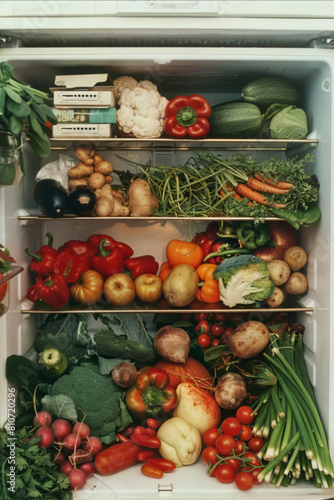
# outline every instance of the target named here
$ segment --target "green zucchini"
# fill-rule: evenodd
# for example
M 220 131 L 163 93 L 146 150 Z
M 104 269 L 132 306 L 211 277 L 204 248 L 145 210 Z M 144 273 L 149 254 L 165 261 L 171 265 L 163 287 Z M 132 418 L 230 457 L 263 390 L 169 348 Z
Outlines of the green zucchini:
M 291 105 L 297 105 L 299 98 L 298 92 L 294 84 L 285 78 L 277 76 L 269 76 L 256 79 L 246 84 L 242 89 L 241 96 L 244 101 L 255 104 L 261 108 L 263 108 L 275 103 Z
M 260 110 L 256 105 L 244 102 L 231 102 L 216 105 L 212 107 L 212 113 L 210 119 L 210 136 L 217 138 L 245 138 L 255 134 L 261 129 L 262 119 Z

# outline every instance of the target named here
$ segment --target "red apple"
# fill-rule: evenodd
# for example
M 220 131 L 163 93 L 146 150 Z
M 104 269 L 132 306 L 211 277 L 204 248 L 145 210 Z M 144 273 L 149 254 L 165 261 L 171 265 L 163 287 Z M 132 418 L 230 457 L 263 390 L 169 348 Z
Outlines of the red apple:
M 124 273 L 117 273 L 107 278 L 104 284 L 104 297 L 110 304 L 118 306 L 123 306 L 128 305 L 134 300 L 135 296 L 135 287 L 133 279 L 128 275 Z
M 136 295 L 141 301 L 148 302 L 155 302 L 159 300 L 162 294 L 162 286 L 163 282 L 161 278 L 154 274 L 142 274 L 136 278 L 134 282 Z

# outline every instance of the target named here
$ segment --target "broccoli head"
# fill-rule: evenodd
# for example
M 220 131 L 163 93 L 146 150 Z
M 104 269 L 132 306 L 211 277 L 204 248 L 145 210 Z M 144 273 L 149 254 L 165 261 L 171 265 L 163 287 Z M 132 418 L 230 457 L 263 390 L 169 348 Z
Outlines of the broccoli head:
M 99 373 L 98 366 L 92 365 L 77 366 L 68 374 L 64 375 L 55 381 L 51 387 L 50 391 L 51 395 L 57 395 L 64 394 L 71 398 L 75 404 L 79 420 L 85 419 L 85 423 L 91 428 L 91 434 L 100 438 L 103 443 L 110 444 L 116 439 L 116 434 L 131 424 L 132 420 L 130 415 L 123 400 L 125 392 L 120 387 L 116 386 L 110 376 L 104 376 Z
M 109 329 L 99 329 L 94 336 L 95 346 L 97 353 L 101 356 L 109 358 L 114 358 L 127 359 L 133 362 L 137 362 L 143 364 L 151 364 L 155 362 L 158 357 L 153 345 L 151 346 L 144 345 L 135 340 L 128 339 L 126 335 L 118 335 Z
M 252 304 L 263 301 L 271 296 L 274 290 L 274 286 L 270 278 L 267 263 L 261 259 L 252 255 L 241 255 L 226 259 L 215 269 L 213 276 L 219 283 L 220 299 L 227 307 L 233 307 L 238 304 Z

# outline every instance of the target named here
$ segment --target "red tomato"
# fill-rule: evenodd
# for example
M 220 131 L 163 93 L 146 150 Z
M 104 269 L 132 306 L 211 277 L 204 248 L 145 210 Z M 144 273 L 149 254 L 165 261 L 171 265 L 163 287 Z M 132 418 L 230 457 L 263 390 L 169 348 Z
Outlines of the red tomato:
M 209 314 L 207 313 L 196 313 L 195 315 L 194 313 L 194 318 L 196 322 L 201 322 L 199 321 L 207 320 L 209 316 Z
M 259 468 L 254 469 L 250 472 L 251 476 L 252 474 L 253 482 L 255 485 L 259 485 L 261 483 L 258 481 L 258 477 L 259 473 L 264 469 L 259 467 Z
M 210 326 L 207 320 L 202 320 L 196 325 L 195 330 L 197 333 L 198 334 L 208 334 L 210 331 Z
M 247 472 L 244 471 L 240 471 L 235 477 L 235 483 L 237 487 L 241 490 L 247 490 L 251 489 L 254 484 L 253 478 L 251 474 Z
M 215 476 L 219 482 L 226 484 L 233 482 L 235 476 L 235 472 L 234 468 L 230 465 L 226 464 L 221 464 L 216 467 L 216 474 Z
M 220 322 L 225 322 L 229 319 L 228 318 L 226 313 L 217 313 L 214 315 L 215 321 Z
M 221 344 L 221 340 L 219 339 L 214 339 L 211 341 L 211 345 L 212 347 L 215 346 L 219 345 Z
M 239 472 L 241 469 L 241 467 L 240 460 L 239 460 L 236 458 L 228 458 L 230 459 L 226 459 L 225 462 L 233 467 L 235 471 L 235 473 Z
M 244 454 L 244 458 L 248 460 L 246 461 L 251 464 L 250 465 L 254 466 L 258 466 L 262 464 L 260 462 L 259 460 L 253 452 L 247 452 Z
M 219 435 L 216 441 L 215 445 L 220 455 L 225 456 L 229 455 L 235 446 L 235 441 L 233 437 L 229 435 L 224 434 L 220 434 L 222 435 Z
M 147 460 L 147 464 L 154 466 L 160 469 L 164 472 L 171 472 L 176 468 L 175 463 L 170 460 L 161 458 L 150 458 Z
M 237 418 L 233 417 L 228 417 L 222 422 L 221 426 L 222 432 L 223 434 L 227 434 L 232 436 L 236 436 L 241 432 L 242 428 L 240 422 Z
M 240 441 L 247 441 L 251 439 L 252 438 L 252 434 L 251 429 L 248 425 L 242 424 L 241 425 L 241 432 L 238 437 Z
M 243 424 L 250 424 L 253 422 L 254 418 L 255 417 L 250 415 L 253 411 L 253 409 L 251 407 L 247 406 L 242 406 L 240 407 L 239 407 L 236 413 L 236 418 Z
M 210 463 L 213 465 L 218 462 L 217 455 L 219 454 L 217 449 L 215 447 L 211 446 L 204 448 L 203 452 L 202 453 L 202 458 L 205 463 Z
M 223 325 L 216 323 L 211 326 L 211 333 L 215 336 L 219 337 L 220 336 L 224 333 L 224 329 L 225 330 Z
M 264 440 L 262 438 L 256 437 L 252 437 L 247 443 L 249 448 L 252 452 L 257 453 L 261 450 L 264 444 Z
M 210 337 L 206 334 L 201 334 L 197 339 L 199 345 L 204 348 L 209 346 L 211 342 Z
M 245 451 L 245 443 L 243 441 L 239 440 L 235 442 L 234 450 L 236 455 L 239 455 Z
M 148 463 L 145 463 L 141 468 L 141 472 L 146 476 L 153 478 L 161 478 L 163 475 L 163 471 L 157 467 Z
M 1 285 L 0 286 L 0 303 L 3 300 L 6 294 L 8 284 L 7 282 Z M 2 277 L 1 273 L 0 275 L 0 279 Z
M 95 458 L 95 466 L 98 473 L 102 475 L 110 475 L 125 469 L 132 466 L 137 463 L 137 455 L 141 448 L 131 442 L 126 443 L 120 443 L 109 447 L 97 454 Z
M 202 436 L 204 442 L 206 446 L 214 446 L 217 438 L 220 434 L 220 432 L 218 428 L 210 428 L 205 431 Z
M 228 329 L 227 327 L 221 337 L 222 342 L 225 343 L 227 342 L 227 339 L 231 332 L 233 332 L 235 328 L 233 327 L 228 327 Z

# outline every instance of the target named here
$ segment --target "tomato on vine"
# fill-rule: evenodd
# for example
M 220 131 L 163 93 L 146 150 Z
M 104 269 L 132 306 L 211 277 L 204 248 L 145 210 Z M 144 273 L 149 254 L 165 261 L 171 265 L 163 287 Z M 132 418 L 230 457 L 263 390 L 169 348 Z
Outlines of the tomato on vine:
M 239 420 L 235 417 L 229 417 L 224 420 L 223 421 L 221 425 L 222 432 L 223 434 L 227 434 L 232 436 L 236 436 L 241 432 L 242 428 L 242 426 Z
M 218 428 L 210 428 L 205 431 L 202 436 L 204 443 L 207 446 L 214 446 L 217 438 L 220 434 L 220 432 Z
M 243 424 L 241 424 L 241 431 L 238 437 L 239 437 L 239 440 L 244 441 L 249 441 L 252 437 L 252 432 L 251 428 L 247 425 Z
M 264 444 L 264 440 L 262 438 L 253 436 L 250 440 L 249 440 L 247 444 L 249 448 L 252 452 L 257 453 L 261 450 Z
M 219 337 L 223 334 L 225 330 L 224 326 L 218 323 L 216 323 L 211 326 L 211 333 L 215 336 Z
M 196 325 L 195 330 L 197 334 L 209 334 L 210 332 L 210 326 L 207 320 L 202 320 Z
M 246 472 L 244 471 L 240 471 L 235 477 L 235 483 L 238 488 L 245 491 L 250 489 L 253 487 L 254 483 L 251 473 Z
M 225 434 L 220 434 L 217 438 L 215 445 L 220 455 L 225 456 L 230 454 L 235 446 L 235 441 L 233 437 L 229 435 Z
M 236 418 L 243 424 L 250 424 L 253 422 L 254 418 L 254 416 L 251 416 L 253 410 L 251 407 L 247 406 L 242 406 L 240 407 L 239 407 L 236 413 Z
M 221 340 L 219 339 L 213 339 L 211 342 L 211 347 L 216 346 L 221 344 Z
M 211 342 L 210 337 L 206 334 L 201 334 L 197 339 L 198 344 L 203 348 L 207 347 L 209 346 Z
M 233 482 L 233 481 L 235 477 L 235 470 L 231 465 L 227 464 L 220 464 L 222 465 L 218 465 L 215 469 L 216 473 L 215 476 L 219 482 L 226 484 Z
M 202 453 L 202 458 L 205 463 L 213 465 L 218 462 L 217 454 L 218 456 L 218 451 L 215 447 L 211 446 L 204 448 L 204 449 Z

